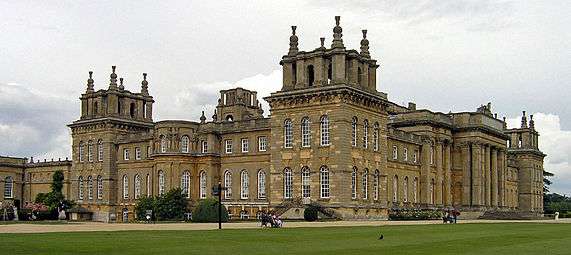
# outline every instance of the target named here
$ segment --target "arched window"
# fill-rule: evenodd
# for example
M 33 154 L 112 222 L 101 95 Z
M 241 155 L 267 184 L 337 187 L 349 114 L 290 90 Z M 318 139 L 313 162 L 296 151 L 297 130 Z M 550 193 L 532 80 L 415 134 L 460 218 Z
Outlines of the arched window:
M 320 197 L 323 198 L 329 198 L 330 196 L 329 170 L 327 166 L 322 166 L 320 169 Z
M 130 106 L 130 117 L 133 118 L 135 117 L 135 103 L 131 103 Z
M 414 203 L 417 203 L 418 202 L 417 198 L 418 190 L 417 192 L 418 182 L 418 178 L 416 177 L 414 177 L 413 182 L 413 199 Z
M 292 65 L 292 85 L 294 85 L 295 86 L 297 82 L 297 66 L 295 62 Z
M 368 169 L 365 169 L 362 174 L 362 180 L 361 178 L 362 186 L 362 198 L 364 199 L 368 199 Z
M 189 137 L 185 135 L 183 137 L 182 135 L 181 142 L 181 152 L 184 153 L 189 153 Z
M 123 177 L 123 199 L 129 199 L 129 192 L 128 181 L 128 177 L 129 176 L 125 175 Z
M 329 63 L 327 71 L 327 84 L 331 84 L 332 78 L 332 65 L 333 64 Z
M 373 183 L 374 195 L 373 199 L 376 201 L 379 197 L 379 179 L 380 177 L 379 170 L 375 170 Z
M 397 202 L 398 200 L 398 176 L 395 175 L 393 178 L 393 202 Z
M 365 119 L 364 121 L 363 130 L 363 148 L 367 149 L 368 147 L 368 134 L 369 124 L 368 120 Z
M 92 176 L 88 176 L 87 180 L 88 184 L 88 199 L 91 200 L 93 199 L 93 180 Z
M 139 174 L 136 174 L 134 180 L 134 197 L 135 199 L 139 199 L 141 194 L 141 179 Z
M 103 197 L 103 181 L 102 176 L 99 175 L 97 178 L 97 197 L 98 199 L 102 199 Z
M 181 177 L 181 185 L 182 193 L 186 198 L 190 198 L 190 175 L 189 171 L 184 171 Z
M 302 185 L 302 198 L 310 198 L 311 196 L 311 184 L 310 169 L 307 167 L 303 167 L 301 171 Z
M 398 158 L 398 149 L 396 145 L 394 146 L 393 147 L 393 153 L 392 157 L 393 156 L 392 158 L 395 160 L 399 159 Z
M 357 197 L 357 168 L 355 167 L 354 166 L 351 175 L 351 193 L 352 199 L 356 199 Z
M 374 151 L 378 151 L 379 149 L 379 126 L 378 122 L 376 122 L 374 123 L 373 138 L 373 147 Z
M 163 153 L 167 152 L 168 142 L 165 136 L 163 135 L 161 135 L 160 138 L 160 152 Z
M 158 195 L 160 196 L 164 194 L 165 190 L 165 179 L 164 172 L 161 170 L 159 170 L 158 175 Z
M 304 117 L 301 121 L 301 125 L 302 143 L 302 147 L 310 147 L 311 139 L 310 121 L 308 117 Z
M 233 115 L 227 115 L 225 118 L 226 121 L 228 122 L 232 122 L 233 120 Z
M 241 199 L 248 199 L 249 197 L 249 178 L 248 173 L 246 170 L 242 170 L 240 174 L 241 184 L 241 190 L 240 195 Z
M 98 160 L 99 161 L 103 161 L 103 144 L 102 140 L 98 140 L 97 144 Z
M 292 170 L 289 168 L 285 168 L 284 171 L 284 197 L 285 199 L 289 199 L 292 198 L 293 188 L 293 179 Z
M 258 199 L 265 199 L 266 197 L 266 174 L 263 170 L 259 170 L 258 173 L 258 183 L 257 181 L 258 187 Z
M 232 173 L 228 170 L 226 170 L 224 176 L 224 186 L 226 189 L 224 194 L 224 198 L 227 199 L 231 199 L 232 197 Z
M 358 68 L 357 77 L 357 82 L 360 86 L 362 83 L 362 70 L 359 66 Z
M 8 176 L 5 178 L 4 189 L 4 198 L 13 198 L 13 178 L 12 176 Z
M 408 202 L 408 178 L 406 175 L 403 181 L 403 198 L 404 202 Z
M 78 181 L 78 198 L 79 200 L 83 200 L 84 196 L 84 188 L 83 177 L 81 176 L 79 176 Z
M 404 161 L 408 161 L 408 148 L 404 148 L 403 151 L 403 159 Z
M 292 122 L 290 119 L 286 119 L 284 122 L 284 148 L 292 148 L 293 146 L 293 127 Z
M 434 204 L 435 196 L 435 183 L 434 179 L 431 179 L 430 188 L 430 204 Z
M 329 124 L 329 120 L 327 115 L 323 115 L 320 120 L 321 141 L 321 146 L 326 146 L 330 145 L 330 141 Z
M 96 115 L 98 114 L 99 107 L 98 106 L 98 102 L 94 102 L 94 110 L 93 114 Z
M 352 120 L 352 134 L 351 132 L 352 137 L 352 141 L 351 143 L 353 147 L 356 147 L 357 145 L 357 117 L 353 117 Z
M 93 148 L 93 143 L 90 139 L 90 141 L 88 141 L 88 160 L 89 162 L 93 162 L 93 152 L 94 146 Z
M 146 193 L 147 197 L 151 196 L 151 178 L 149 174 L 147 174 L 146 177 L 146 191 L 147 191 Z
M 313 65 L 309 65 L 307 68 L 308 81 L 308 85 L 311 86 L 315 85 L 314 84 L 315 76 L 314 72 L 314 68 Z
M 200 198 L 202 199 L 206 198 L 207 194 L 207 176 L 205 171 L 201 171 L 199 177 L 200 182 L 199 191 Z
M 83 162 L 84 160 L 84 143 L 85 142 L 81 141 L 79 143 L 78 155 L 79 153 L 79 162 Z

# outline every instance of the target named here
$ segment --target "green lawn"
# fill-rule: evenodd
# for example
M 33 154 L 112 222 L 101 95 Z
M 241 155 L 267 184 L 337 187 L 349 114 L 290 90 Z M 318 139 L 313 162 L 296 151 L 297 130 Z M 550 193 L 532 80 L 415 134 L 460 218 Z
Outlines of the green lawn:
M 306 228 L 260 229 L 192 231 L 137 231 L 25 234 L 0 234 L 0 254 L 193 254 L 353 254 L 518 254 L 571 254 L 571 228 L 571 224 L 507 223 L 509 224 L 478 224 L 354 227 Z M 377 240 L 381 233 L 385 236 L 383 240 Z

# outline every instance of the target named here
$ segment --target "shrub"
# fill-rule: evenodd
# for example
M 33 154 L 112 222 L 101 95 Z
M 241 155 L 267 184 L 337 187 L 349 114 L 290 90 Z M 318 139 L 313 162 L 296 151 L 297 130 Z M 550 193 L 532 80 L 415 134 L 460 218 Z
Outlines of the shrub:
M 312 206 L 308 206 L 304 211 L 304 219 L 307 221 L 312 222 L 317 220 L 318 218 L 318 210 L 316 207 Z
M 211 199 L 205 199 L 200 201 L 198 205 L 193 212 L 192 219 L 193 222 L 218 222 L 218 211 L 219 213 L 218 200 L 209 198 Z M 224 205 L 222 207 L 222 222 L 228 222 L 228 212 Z
M 142 197 L 137 200 L 135 207 L 135 212 L 137 219 L 141 220 L 145 220 L 146 210 L 152 210 L 154 219 L 159 220 L 182 220 L 186 211 L 187 206 L 187 202 L 186 198 L 182 195 L 182 191 L 179 187 L 175 189 L 172 189 L 165 194 L 161 196 L 157 197 Z
M 156 206 L 156 200 L 154 197 L 150 197 L 142 196 L 137 201 L 135 207 L 135 212 L 137 219 L 141 220 L 145 220 L 147 210 L 152 210 L 153 214 L 152 218 L 153 217 L 154 217 Z
M 389 211 L 389 220 L 427 220 L 442 219 L 442 212 L 437 210 L 423 209 L 397 209 Z

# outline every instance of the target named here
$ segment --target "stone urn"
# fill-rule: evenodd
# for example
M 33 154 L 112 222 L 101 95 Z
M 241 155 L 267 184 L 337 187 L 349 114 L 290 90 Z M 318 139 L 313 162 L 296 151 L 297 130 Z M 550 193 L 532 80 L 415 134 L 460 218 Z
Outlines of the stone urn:
M 66 215 L 65 210 L 60 210 L 59 214 L 58 215 L 58 219 L 60 220 L 64 220 L 66 219 Z

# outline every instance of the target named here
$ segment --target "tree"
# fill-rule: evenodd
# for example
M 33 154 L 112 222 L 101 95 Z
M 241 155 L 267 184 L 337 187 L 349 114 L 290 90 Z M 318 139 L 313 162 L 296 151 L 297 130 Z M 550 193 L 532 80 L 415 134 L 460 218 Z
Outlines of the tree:
M 37 194 L 35 201 L 36 203 L 40 203 L 48 207 L 49 211 L 56 214 L 57 218 L 57 209 L 59 208 L 63 209 L 67 209 L 71 208 L 74 204 L 71 200 L 66 200 L 62 192 L 64 181 L 64 176 L 63 171 L 59 170 L 55 171 L 52 177 L 51 190 L 49 193 L 41 193 Z
M 148 210 L 152 210 L 155 220 L 182 220 L 187 209 L 187 200 L 182 193 L 182 191 L 179 187 L 174 189 L 172 189 L 165 194 L 157 197 L 142 197 L 137 200 L 135 207 L 135 212 L 138 219 L 145 219 L 147 209 Z
M 316 207 L 312 206 L 309 206 L 305 208 L 304 213 L 304 219 L 307 221 L 312 222 L 317 220 L 318 218 L 318 210 Z
M 206 199 L 200 201 L 198 205 L 195 209 L 193 213 L 192 220 L 194 222 L 218 222 L 219 209 L 218 204 L 218 200 L 210 198 Z M 228 216 L 228 212 L 225 206 L 222 206 L 222 222 L 227 222 L 229 217 Z
M 553 173 L 543 170 L 543 184 L 544 182 L 543 191 L 544 195 L 548 193 L 549 191 L 549 187 L 552 183 L 552 181 L 547 178 L 555 176 L 554 175 Z

